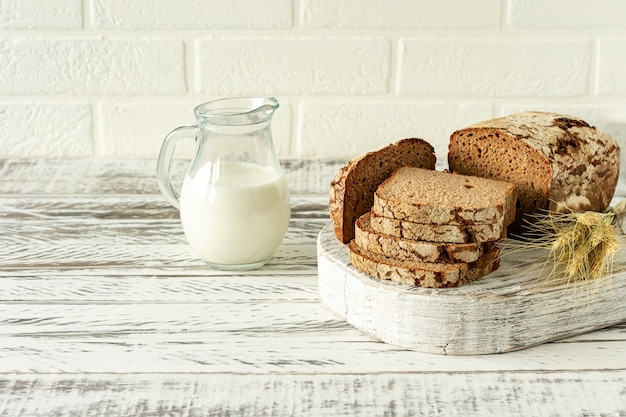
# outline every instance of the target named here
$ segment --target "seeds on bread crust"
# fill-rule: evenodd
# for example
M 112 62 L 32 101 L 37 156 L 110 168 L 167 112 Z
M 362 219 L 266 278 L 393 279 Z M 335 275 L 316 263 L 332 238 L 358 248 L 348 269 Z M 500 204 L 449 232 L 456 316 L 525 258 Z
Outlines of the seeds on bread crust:
M 500 249 L 496 246 L 473 263 L 423 263 L 411 261 L 403 261 L 390 258 L 364 251 L 357 246 L 353 241 L 348 244 L 349 255 L 352 263 L 359 271 L 379 279 L 392 281 L 409 285 L 434 288 L 456 287 L 466 284 L 482 277 L 498 269 Z
M 506 232 L 506 227 L 503 223 L 460 225 L 436 224 L 425 224 L 379 216 L 375 213 L 371 213 L 370 220 L 371 224 L 371 228 L 377 232 L 405 239 L 420 240 L 434 242 L 459 243 L 479 242 L 490 242 L 502 239 Z
M 378 233 L 371 228 L 370 221 L 370 213 L 366 213 L 357 220 L 356 224 L 354 241 L 357 246 L 366 251 L 391 258 L 409 261 L 449 263 L 454 262 L 473 262 L 480 258 L 494 244 L 482 243 L 463 243 L 459 244 L 431 242 L 400 238 L 385 234 Z
M 610 204 L 617 184 L 619 173 L 620 149 L 614 139 L 578 118 L 561 114 L 542 112 L 522 112 L 481 122 L 455 132 L 450 137 L 448 159 L 450 170 L 464 174 L 510 181 L 518 185 L 519 205 L 515 221 L 510 229 L 514 235 L 523 231 L 523 216 L 547 210 L 566 212 L 570 210 L 585 210 L 601 212 Z

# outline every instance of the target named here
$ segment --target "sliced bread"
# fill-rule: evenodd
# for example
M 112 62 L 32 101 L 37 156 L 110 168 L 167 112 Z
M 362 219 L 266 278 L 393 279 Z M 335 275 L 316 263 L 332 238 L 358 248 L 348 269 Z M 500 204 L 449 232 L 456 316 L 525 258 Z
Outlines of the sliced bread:
M 372 230 L 399 238 L 423 241 L 449 243 L 490 242 L 502 239 L 506 232 L 506 226 L 502 223 L 462 225 L 436 224 L 427 224 L 395 219 L 378 215 L 372 212 L 370 216 L 370 223 Z
M 378 187 L 375 193 L 372 211 L 380 216 L 426 224 L 480 224 L 503 223 L 507 225 L 514 220 L 516 211 L 517 187 L 514 183 L 476 177 L 411 167 L 403 167 L 398 169 Z
M 356 223 L 354 241 L 357 246 L 366 251 L 398 260 L 447 263 L 456 262 L 473 262 L 477 260 L 495 244 L 491 243 L 463 243 L 459 244 L 431 242 L 400 238 L 376 232 L 371 228 L 370 219 L 370 213 L 366 213 L 359 218 Z
M 353 239 L 356 220 L 372 208 L 374 197 L 374 193 L 380 184 L 386 179 L 398 168 L 406 165 L 429 169 L 435 169 L 436 159 L 433 147 L 424 140 L 416 138 L 404 139 L 375 151 L 370 152 L 353 159 L 340 169 L 331 183 L 329 195 L 329 210 L 336 236 L 343 243 L 347 243 Z
M 392 281 L 410 285 L 435 288 L 457 287 L 468 283 L 484 276 L 496 270 L 499 266 L 499 259 L 500 249 L 496 246 L 473 263 L 428 263 L 398 260 L 362 250 L 353 242 L 349 242 L 348 248 L 351 261 L 355 268 L 362 272 L 379 279 Z
M 579 118 L 556 113 L 536 112 L 523 112 L 481 122 L 455 132 L 450 137 L 448 160 L 450 170 L 464 174 L 509 181 L 518 184 L 519 204 L 515 221 L 510 229 L 513 235 L 523 230 L 523 215 L 548 210 L 560 211 L 577 210 L 589 210 L 601 212 L 609 205 L 615 190 L 619 175 L 620 149 L 614 139 Z

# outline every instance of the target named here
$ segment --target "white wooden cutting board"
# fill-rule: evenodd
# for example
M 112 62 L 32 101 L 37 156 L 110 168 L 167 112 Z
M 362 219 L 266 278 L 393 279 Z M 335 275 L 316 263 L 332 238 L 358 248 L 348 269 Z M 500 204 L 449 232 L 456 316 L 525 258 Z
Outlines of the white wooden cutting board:
M 547 284 L 538 278 L 542 253 L 538 251 L 508 251 L 504 242 L 500 269 L 479 280 L 459 288 L 443 289 L 420 288 L 377 279 L 357 271 L 350 262 L 347 247 L 336 239 L 331 224 L 323 228 L 318 237 L 318 283 L 321 302 L 329 309 L 366 334 L 387 343 L 411 350 L 451 355 L 468 355 L 507 352 L 606 327 L 626 320 L 626 260 L 617 256 L 613 274 L 589 285 Z

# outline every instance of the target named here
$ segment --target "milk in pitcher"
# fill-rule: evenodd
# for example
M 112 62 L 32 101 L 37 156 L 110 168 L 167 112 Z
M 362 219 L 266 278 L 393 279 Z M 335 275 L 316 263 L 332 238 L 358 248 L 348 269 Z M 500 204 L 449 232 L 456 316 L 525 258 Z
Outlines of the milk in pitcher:
M 263 264 L 273 255 L 284 237 L 290 217 L 290 205 L 289 192 L 286 180 L 283 175 L 270 168 L 244 162 L 223 162 L 218 164 L 208 163 L 199 169 L 194 177 L 187 176 L 183 183 L 180 198 L 180 212 L 182 225 L 187 238 L 199 257 L 209 263 L 228 269 L 228 265 L 249 265 L 253 267 Z

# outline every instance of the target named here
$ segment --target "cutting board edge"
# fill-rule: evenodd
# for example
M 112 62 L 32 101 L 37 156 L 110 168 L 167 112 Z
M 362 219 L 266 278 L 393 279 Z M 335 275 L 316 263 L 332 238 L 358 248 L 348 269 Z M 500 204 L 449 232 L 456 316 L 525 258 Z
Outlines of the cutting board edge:
M 471 294 L 453 289 L 416 289 L 403 285 L 373 278 L 355 269 L 350 263 L 346 247 L 335 238 L 328 224 L 318 235 L 318 287 L 321 304 L 359 330 L 373 338 L 408 350 L 447 355 L 477 355 L 508 352 L 522 349 L 604 328 L 626 320 L 626 296 L 626 273 L 615 274 L 611 282 L 611 292 L 600 294 L 594 302 L 585 303 L 566 298 L 576 296 L 574 288 L 565 284 L 547 287 L 542 291 L 535 288 L 524 290 L 517 288 L 508 296 L 494 294 L 487 290 L 482 294 Z M 513 278 L 511 285 L 524 285 L 530 281 L 521 275 L 518 284 Z M 504 261 L 501 269 L 514 264 L 510 261 Z

